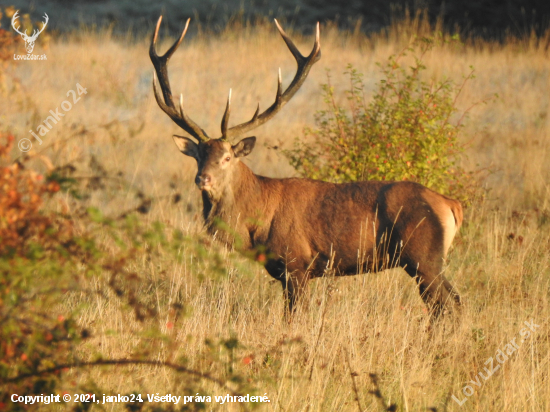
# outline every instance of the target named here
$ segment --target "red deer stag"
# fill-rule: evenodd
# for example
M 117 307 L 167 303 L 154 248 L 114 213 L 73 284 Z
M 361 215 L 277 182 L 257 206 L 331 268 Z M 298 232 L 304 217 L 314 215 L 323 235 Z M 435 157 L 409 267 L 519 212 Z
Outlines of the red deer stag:
M 221 138 L 211 139 L 184 111 L 181 95 L 178 108 L 173 100 L 167 69 L 167 62 L 182 41 L 189 24 L 189 19 L 181 36 L 162 57 L 156 54 L 155 48 L 162 17 L 158 21 L 150 47 L 150 56 L 156 72 L 153 83 L 156 100 L 161 109 L 179 126 L 198 142 L 182 136 L 173 136 L 180 152 L 197 160 L 198 170 L 195 181 L 202 194 L 204 220 L 210 234 L 220 231 L 220 221 L 231 227 L 226 233 L 226 242 L 238 240 L 244 249 L 264 250 L 267 257 L 265 267 L 270 275 L 281 282 L 288 305 L 288 312 L 292 312 L 309 279 L 331 273 L 338 276 L 353 275 L 367 271 L 378 271 L 388 267 L 400 266 L 418 282 L 420 294 L 434 316 L 440 314 L 446 303 L 460 304 L 460 297 L 442 274 L 443 263 L 454 236 L 462 223 L 463 215 L 460 203 L 413 182 L 384 182 L 372 181 L 338 184 L 301 178 L 274 179 L 254 174 L 240 159 L 252 152 L 256 137 L 247 137 L 234 144 L 229 143 L 231 139 L 244 134 L 268 121 L 293 97 L 305 80 L 313 64 L 320 59 L 319 24 L 316 29 L 316 40 L 309 56 L 303 56 L 277 22 L 277 28 L 297 63 L 297 72 L 289 86 L 283 92 L 280 71 L 275 102 L 261 114 L 258 107 L 250 121 L 228 128 L 231 104 L 229 96 L 221 124 Z M 157 88 L 156 76 L 160 85 L 162 96 Z

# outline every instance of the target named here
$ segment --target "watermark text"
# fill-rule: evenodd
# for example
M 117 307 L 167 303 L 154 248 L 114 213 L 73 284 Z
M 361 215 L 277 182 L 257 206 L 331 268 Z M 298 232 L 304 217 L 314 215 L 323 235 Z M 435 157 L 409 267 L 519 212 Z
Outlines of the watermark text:
M 485 361 L 484 372 L 479 371 L 474 380 L 470 380 L 462 389 L 463 398 L 459 399 L 462 395 L 458 398 L 454 395 L 452 395 L 452 399 L 461 406 L 473 395 L 476 389 L 480 389 L 487 380 L 496 372 L 500 369 L 501 365 L 505 363 L 514 352 L 531 336 L 531 332 L 535 332 L 540 326 L 536 324 L 532 321 L 525 321 L 524 323 L 527 327 L 522 328 L 519 333 L 520 335 L 519 342 L 515 342 L 518 338 L 516 337 L 511 340 L 505 345 L 497 350 L 494 357 L 491 357 Z
M 59 107 L 49 111 L 50 115 L 39 125 L 37 126 L 36 131 L 29 130 L 30 134 L 38 141 L 40 145 L 43 143 L 41 138 L 38 136 L 44 137 L 65 115 L 81 98 L 80 96 L 87 94 L 87 89 L 83 87 L 77 82 L 76 87 L 77 93 L 73 90 L 69 90 L 66 95 L 67 97 L 72 96 L 72 99 L 69 99 L 62 102 Z M 23 152 L 28 152 L 32 147 L 32 141 L 28 138 L 23 138 L 19 140 L 18 145 L 19 149 Z

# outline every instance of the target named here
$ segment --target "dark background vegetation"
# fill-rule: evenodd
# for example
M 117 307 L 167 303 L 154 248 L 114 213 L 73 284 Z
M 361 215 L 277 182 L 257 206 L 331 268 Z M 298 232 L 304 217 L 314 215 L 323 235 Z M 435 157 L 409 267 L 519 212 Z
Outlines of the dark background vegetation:
M 73 29 L 81 24 L 102 26 L 113 25 L 114 30 L 139 32 L 149 30 L 161 13 L 170 16 L 167 23 L 172 30 L 179 30 L 183 20 L 190 17 L 200 21 L 202 25 L 212 29 L 222 28 L 233 19 L 242 19 L 246 21 L 276 17 L 293 24 L 298 28 L 308 28 L 317 21 L 335 21 L 343 28 L 357 27 L 366 32 L 379 31 L 391 24 L 392 20 L 404 17 L 407 13 L 426 12 L 433 23 L 440 20 L 449 31 L 492 39 L 501 40 L 509 35 L 522 36 L 533 32 L 540 36 L 550 25 L 550 1 L 544 0 L 386 0 L 217 0 L 169 0 L 161 1 L 135 0 L 112 1 L 96 0 L 45 0 L 38 2 L 26 0 L 15 0 L 9 2 L 24 13 L 29 12 L 37 18 L 45 12 L 50 15 L 50 30 L 65 31 Z

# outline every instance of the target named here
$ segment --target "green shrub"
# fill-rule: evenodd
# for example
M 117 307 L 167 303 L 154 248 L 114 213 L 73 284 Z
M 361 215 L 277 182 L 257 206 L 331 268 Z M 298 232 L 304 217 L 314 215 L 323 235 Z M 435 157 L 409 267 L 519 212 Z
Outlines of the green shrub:
M 344 108 L 336 104 L 335 93 L 328 74 L 328 83 L 323 85 L 326 109 L 318 112 L 316 116 L 317 127 L 305 129 L 305 139 L 296 140 L 294 148 L 283 152 L 301 176 L 340 183 L 367 180 L 382 180 L 391 181 L 408 180 L 418 182 L 441 193 L 450 195 L 468 203 L 476 189 L 472 173 L 466 172 L 458 163 L 463 153 L 463 147 L 459 142 L 459 134 L 466 111 L 460 114 L 456 106 L 456 101 L 465 83 L 473 78 L 473 70 L 464 78 L 464 82 L 458 85 L 450 79 L 439 81 L 423 81 L 422 73 L 426 68 L 423 63 L 424 54 L 434 45 L 433 39 L 421 39 L 397 55 L 390 56 L 385 64 L 378 63 L 384 78 L 379 82 L 370 103 L 366 102 L 362 74 L 350 65 L 345 73 L 350 77 L 350 88 L 346 92 L 348 107 Z M 413 66 L 407 66 L 403 61 L 408 52 L 414 59 Z

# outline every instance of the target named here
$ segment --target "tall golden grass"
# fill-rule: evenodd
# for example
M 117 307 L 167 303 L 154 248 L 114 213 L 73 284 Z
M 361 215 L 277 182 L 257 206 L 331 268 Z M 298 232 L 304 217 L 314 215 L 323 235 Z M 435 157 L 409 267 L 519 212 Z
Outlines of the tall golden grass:
M 550 57 L 541 40 L 511 40 L 504 44 L 479 42 L 439 45 L 426 55 L 427 75 L 437 78 L 450 77 L 458 81 L 474 66 L 477 79 L 467 84 L 457 105 L 464 109 L 497 93 L 499 98 L 472 108 L 462 136 L 468 147 L 467 167 L 490 169 L 487 198 L 466 210 L 466 219 L 449 256 L 445 273 L 461 294 L 465 306 L 457 319 L 445 319 L 431 327 L 413 281 L 400 269 L 342 279 L 323 278 L 310 283 L 309 309 L 298 313 L 291 325 L 284 321 L 282 291 L 259 264 L 225 253 L 229 275 L 220 278 L 209 273 L 208 256 L 197 256 L 182 245 L 183 261 L 178 263 L 169 257 L 152 263 L 146 256 L 132 263 L 134 270 L 150 281 L 141 293 L 163 308 L 180 298 L 188 315 L 170 324 L 168 312 L 158 320 L 160 328 L 178 339 L 178 347 L 167 347 L 152 355 L 158 359 L 185 357 L 191 367 L 210 373 L 216 372 L 207 360 L 205 339 L 237 338 L 241 345 L 234 367 L 270 397 L 264 410 L 291 411 L 375 411 L 392 402 L 401 410 L 550 411 L 549 347 L 550 235 L 549 149 Z M 33 141 L 33 153 L 41 152 L 55 164 L 87 164 L 92 154 L 111 174 L 119 171 L 135 187 L 153 197 L 153 206 L 145 221 L 159 220 L 190 234 L 202 232 L 200 194 L 194 186 L 195 162 L 177 152 L 170 135 L 181 132 L 156 105 L 152 92 L 152 66 L 148 57 L 148 40 L 118 39 L 106 33 L 76 33 L 50 41 L 45 62 L 8 61 L 1 84 L 0 127 Z M 219 35 L 204 33 L 185 40 L 169 64 L 173 92 L 183 94 L 186 112 L 211 135 L 217 136 L 228 90 L 233 89 L 232 122 L 245 121 L 253 114 L 257 101 L 265 109 L 275 96 L 277 68 L 281 67 L 285 86 L 295 71 L 293 60 L 273 25 L 231 26 Z M 331 26 L 321 28 L 322 60 L 315 66 L 303 88 L 276 118 L 256 131 L 260 143 L 246 161 L 256 173 L 276 177 L 291 176 L 294 172 L 273 146 L 288 147 L 323 107 L 319 84 L 325 82 L 328 68 L 336 91 L 346 89 L 347 76 L 342 75 L 348 62 L 364 73 L 369 94 L 380 77 L 376 64 L 407 46 L 413 35 L 429 33 L 430 29 L 396 24 L 387 34 L 367 37 L 359 33 L 340 32 Z M 79 350 L 93 357 L 95 345 L 108 355 L 120 359 L 148 341 L 139 335 L 141 324 L 104 300 L 89 301 L 80 321 L 91 329 L 95 337 Z M 141 366 L 72 372 L 74 386 L 92 379 L 115 394 L 139 388 L 144 393 L 175 394 L 170 370 Z M 88 92 L 39 143 L 29 135 L 79 84 Z M 131 190 L 113 193 L 93 192 L 87 202 L 114 216 L 136 204 Z M 515 337 L 519 347 L 488 380 L 484 380 L 486 362 Z M 50 207 L 74 210 L 76 203 L 63 193 Z M 313 38 L 291 33 L 304 54 L 313 45 Z M 540 327 L 520 344 L 520 330 L 531 320 Z M 182 202 L 174 205 L 166 197 L 176 191 L 184 193 Z M 383 399 L 377 399 L 370 374 L 375 374 Z M 225 395 L 226 391 L 207 382 L 211 395 Z M 198 258 L 205 271 L 189 270 Z M 463 387 L 470 384 L 474 393 L 468 397 L 463 394 Z M 220 410 L 238 410 L 238 404 L 222 405 Z M 165 50 L 173 39 L 165 39 L 158 49 Z M 452 397 L 467 399 L 461 407 Z M 122 410 L 116 403 L 106 409 Z

